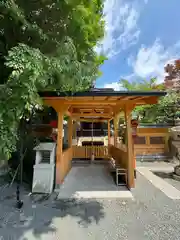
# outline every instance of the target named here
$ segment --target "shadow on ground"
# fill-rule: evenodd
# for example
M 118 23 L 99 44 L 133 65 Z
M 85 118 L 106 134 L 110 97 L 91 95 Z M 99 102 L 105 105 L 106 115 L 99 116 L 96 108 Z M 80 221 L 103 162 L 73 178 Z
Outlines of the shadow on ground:
M 159 177 L 163 179 L 173 179 L 172 174 L 173 176 L 173 172 L 151 172 L 154 174 Z
M 100 220 L 104 218 L 104 211 L 103 207 L 101 203 L 95 200 L 82 201 L 73 199 L 69 200 L 57 200 L 57 196 L 54 192 L 52 195 L 41 195 L 37 194 L 29 196 L 27 190 L 22 190 L 21 197 L 24 202 L 23 208 L 21 210 L 17 210 L 15 207 L 16 200 L 14 192 L 15 194 L 15 188 L 7 189 L 0 192 L 0 210 L 1 214 L 0 219 L 0 239 L 14 239 L 18 240 L 35 239 L 43 239 L 43 235 L 50 234 L 56 234 L 57 230 L 61 231 L 64 226 L 68 229 L 69 228 L 68 223 L 66 224 L 66 217 L 70 216 L 72 221 L 76 221 L 78 225 L 86 228 L 93 223 L 98 224 Z

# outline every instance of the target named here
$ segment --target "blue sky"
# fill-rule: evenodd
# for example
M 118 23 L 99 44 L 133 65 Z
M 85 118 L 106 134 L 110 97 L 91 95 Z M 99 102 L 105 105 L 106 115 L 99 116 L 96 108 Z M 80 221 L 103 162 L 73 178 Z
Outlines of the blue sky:
M 97 48 L 98 53 L 103 53 L 108 57 L 101 69 L 103 75 L 96 82 L 96 87 L 112 87 L 118 90 L 121 86 L 117 82 L 122 78 L 134 81 L 143 78 L 148 79 L 151 77 L 157 77 L 159 82 L 162 82 L 164 78 L 164 65 L 176 58 L 180 58 L 180 29 L 179 18 L 180 0 L 105 0 L 104 9 L 104 15 L 106 23 L 105 37 L 104 38 Z

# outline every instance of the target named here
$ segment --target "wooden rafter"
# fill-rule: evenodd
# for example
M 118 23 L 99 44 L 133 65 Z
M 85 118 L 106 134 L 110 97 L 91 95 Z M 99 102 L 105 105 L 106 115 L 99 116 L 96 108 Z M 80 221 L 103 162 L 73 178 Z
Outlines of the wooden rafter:
M 67 97 L 63 98 L 55 97 L 48 97 L 44 98 L 45 102 L 49 105 L 51 106 L 57 111 L 63 107 L 65 110 L 65 114 L 69 116 L 76 116 L 77 118 L 77 115 L 82 116 L 82 115 L 87 116 L 93 116 L 91 117 L 97 116 L 104 115 L 103 117 L 111 118 L 113 116 L 123 109 L 124 109 L 124 106 L 130 105 L 135 107 L 136 106 L 141 105 L 152 104 L 156 104 L 158 101 L 158 96 L 112 96 L 107 97 Z
M 78 117 L 87 117 L 91 118 L 96 117 L 106 118 L 110 118 L 113 116 L 109 114 L 100 114 L 96 113 L 92 114 L 94 113 L 90 113 L 84 114 L 86 113 L 82 114 L 77 113 L 75 114 L 76 113 L 72 114 L 72 116 L 73 118 Z
M 100 118 L 91 118 L 77 117 L 72 118 L 77 121 L 88 122 L 93 122 L 91 121 L 96 122 L 104 122 L 110 120 L 109 118 L 102 118 L 104 119 Z

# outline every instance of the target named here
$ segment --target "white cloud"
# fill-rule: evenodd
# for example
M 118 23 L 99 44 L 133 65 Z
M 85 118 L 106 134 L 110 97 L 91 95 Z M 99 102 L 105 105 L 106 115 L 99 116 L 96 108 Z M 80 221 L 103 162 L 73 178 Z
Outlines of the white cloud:
M 136 43 L 139 37 L 140 31 L 137 25 L 137 22 L 139 18 L 139 10 L 141 9 L 134 4 L 139 0 L 134 0 L 129 3 L 128 4 L 126 0 L 105 0 L 104 5 L 104 18 L 106 23 L 105 28 L 105 36 L 101 43 L 96 48 L 97 52 L 103 52 L 108 58 L 112 57 L 116 55 L 123 50 Z
M 121 87 L 119 83 L 117 82 L 111 82 L 113 83 L 106 84 L 105 83 L 104 88 L 112 88 L 117 91 L 121 90 Z
M 113 82 L 109 84 L 105 84 L 104 87 L 107 88 L 113 88 L 116 90 L 123 90 L 122 86 L 118 85 L 118 81 L 122 78 L 129 80 L 129 81 L 139 79 L 141 78 L 148 79 L 152 77 L 157 77 L 159 83 L 163 81 L 166 74 L 164 70 L 165 65 L 168 63 L 172 63 L 174 60 L 179 58 L 180 54 L 180 41 L 177 42 L 177 43 L 170 47 L 165 48 L 162 44 L 160 40 L 156 40 L 152 45 L 148 47 L 142 46 L 135 57 L 132 56 L 131 55 L 127 61 L 130 66 L 132 67 L 133 71 L 132 73 L 126 76 L 120 76 L 118 80 Z
M 135 59 L 131 56 L 128 60 L 128 64 L 132 66 L 134 74 L 138 77 L 142 78 L 146 78 L 151 77 L 153 76 L 158 78 L 159 82 L 163 82 L 165 74 L 164 70 L 164 66 L 170 61 L 179 57 L 180 45 L 180 41 L 171 47 L 166 48 L 161 44 L 160 40 L 156 40 L 153 44 L 152 46 L 148 47 L 142 46 L 139 50 Z
M 130 74 L 130 75 L 123 76 L 119 76 L 119 78 L 117 79 L 118 80 L 110 83 L 104 84 L 103 88 L 112 88 L 116 91 L 125 90 L 127 90 L 123 88 L 120 83 L 119 84 L 120 79 L 125 79 L 129 81 L 130 81 L 134 78 L 134 74 Z
M 117 82 L 113 82 L 111 83 L 106 84 L 102 87 L 105 88 L 112 88 L 116 91 L 120 91 L 127 90 L 125 89 L 121 86 L 122 85 Z

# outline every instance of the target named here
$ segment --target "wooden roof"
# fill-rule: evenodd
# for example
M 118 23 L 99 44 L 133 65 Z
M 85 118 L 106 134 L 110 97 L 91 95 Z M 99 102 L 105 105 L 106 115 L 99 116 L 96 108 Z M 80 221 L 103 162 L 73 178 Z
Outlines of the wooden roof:
M 166 95 L 166 92 L 160 91 L 114 91 L 110 89 L 106 90 L 107 89 L 100 90 L 95 89 L 92 91 L 80 92 L 74 93 L 66 92 L 39 92 L 40 96 L 44 99 L 47 104 L 53 107 L 57 110 L 63 106 L 67 106 L 66 114 L 70 115 L 74 118 L 82 120 L 86 118 L 93 119 L 110 119 L 118 112 L 126 106 L 130 105 L 134 107 L 139 105 L 154 104 L 158 103 L 158 98 Z

